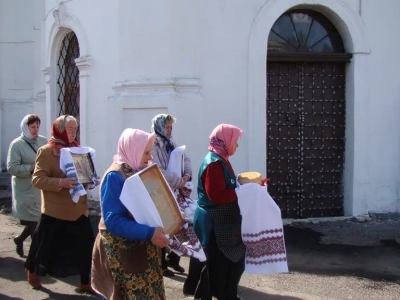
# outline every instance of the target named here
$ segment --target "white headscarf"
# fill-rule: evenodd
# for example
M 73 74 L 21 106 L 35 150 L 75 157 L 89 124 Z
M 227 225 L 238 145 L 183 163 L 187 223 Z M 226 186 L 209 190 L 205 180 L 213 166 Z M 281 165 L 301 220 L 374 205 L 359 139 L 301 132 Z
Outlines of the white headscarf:
M 30 115 L 26 115 L 21 122 L 20 128 L 21 126 L 22 135 L 29 139 L 33 139 L 37 137 L 35 136 L 34 136 L 30 133 L 28 123 L 27 125 L 28 119 Z

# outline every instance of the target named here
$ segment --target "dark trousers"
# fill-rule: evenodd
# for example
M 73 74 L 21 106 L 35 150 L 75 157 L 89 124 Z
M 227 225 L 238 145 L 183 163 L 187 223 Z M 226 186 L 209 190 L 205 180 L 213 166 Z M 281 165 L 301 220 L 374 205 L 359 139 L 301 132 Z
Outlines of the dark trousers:
M 206 262 L 200 262 L 197 258 L 190 257 L 189 267 L 188 274 L 183 286 L 183 295 L 190 295 L 194 296 L 194 299 L 210 300 L 212 299 L 210 291 L 208 270 L 207 267 Z
M 180 261 L 180 256 L 179 256 L 175 253 L 172 250 L 168 255 L 167 257 L 169 261 L 170 261 L 172 265 L 179 265 Z M 167 269 L 168 265 L 167 267 L 166 252 L 166 248 L 162 248 L 161 254 L 161 258 L 162 270 L 163 270 Z
M 215 297 L 219 300 L 236 300 L 237 298 L 238 287 L 240 279 L 245 269 L 245 255 L 237 262 L 233 262 L 226 258 L 222 252 L 218 248 L 214 232 L 211 233 L 209 244 L 204 249 L 207 259 L 204 263 L 200 262 L 196 259 L 191 258 L 189 268 L 188 277 L 184 284 L 184 294 L 194 295 L 194 299 L 211 300 L 211 296 Z

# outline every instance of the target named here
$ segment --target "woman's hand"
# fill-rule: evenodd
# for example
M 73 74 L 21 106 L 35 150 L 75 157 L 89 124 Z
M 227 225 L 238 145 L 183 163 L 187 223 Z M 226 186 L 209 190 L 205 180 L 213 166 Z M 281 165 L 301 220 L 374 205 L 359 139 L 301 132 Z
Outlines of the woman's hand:
M 190 176 L 189 175 L 185 175 L 184 174 L 183 179 L 185 182 L 185 183 L 189 181 L 190 180 Z
M 157 227 L 155 230 L 153 235 L 151 241 L 155 246 L 162 248 L 168 246 L 169 240 L 165 235 L 166 234 L 164 228 L 160 227 Z
M 180 186 L 179 187 L 179 188 L 183 188 L 188 181 L 190 180 L 190 176 L 189 175 L 185 175 L 182 177 L 182 181 Z
M 77 180 L 76 178 L 72 178 L 66 177 L 68 178 L 62 178 L 59 183 L 60 188 L 71 189 L 75 188 L 77 184 Z

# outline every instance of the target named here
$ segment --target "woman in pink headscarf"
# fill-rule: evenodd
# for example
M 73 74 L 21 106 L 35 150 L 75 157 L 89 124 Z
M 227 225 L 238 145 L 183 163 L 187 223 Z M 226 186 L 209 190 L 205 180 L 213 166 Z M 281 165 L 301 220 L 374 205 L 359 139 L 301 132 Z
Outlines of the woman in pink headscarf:
M 157 299 L 165 299 L 165 294 L 160 257 L 161 249 L 169 244 L 164 229 L 160 227 L 156 228 L 137 223 L 119 198 L 126 179 L 150 164 L 152 159 L 151 152 L 154 141 L 154 136 L 140 130 L 128 128 L 122 134 L 119 140 L 117 153 L 114 157 L 114 161 L 103 176 L 100 189 L 100 196 L 102 215 L 99 225 L 99 232 L 97 236 L 93 252 L 92 273 L 92 287 L 108 300 L 131 299 Z
M 218 299 L 231 300 L 241 299 L 237 296 L 239 282 L 245 267 L 245 253 L 246 249 L 241 237 L 241 218 L 237 195 L 235 191 L 236 186 L 236 176 L 228 158 L 235 154 L 238 144 L 238 140 L 243 131 L 238 127 L 227 124 L 220 124 L 211 132 L 209 150 L 201 165 L 198 176 L 198 206 L 195 213 L 194 222 L 194 229 L 206 253 L 207 260 L 204 266 L 194 265 L 189 266 L 189 275 L 184 287 L 184 293 L 193 294 L 196 299 L 209 299 L 213 296 Z M 195 285 L 196 277 L 199 278 L 199 284 Z

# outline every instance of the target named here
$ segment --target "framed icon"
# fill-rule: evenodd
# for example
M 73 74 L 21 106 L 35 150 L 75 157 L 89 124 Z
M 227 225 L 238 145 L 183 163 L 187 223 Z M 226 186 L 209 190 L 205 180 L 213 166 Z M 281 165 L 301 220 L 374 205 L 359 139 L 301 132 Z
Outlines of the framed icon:
M 82 184 L 92 183 L 93 177 L 95 177 L 95 170 L 92 158 L 91 157 L 90 153 L 80 154 L 71 152 L 71 154 L 74 164 L 77 173 L 78 181 Z
M 155 205 L 160 216 L 165 230 L 170 236 L 174 235 L 181 229 L 184 224 L 184 220 L 181 214 L 180 210 L 173 194 L 165 179 L 156 163 L 154 164 L 139 172 L 138 174 Z

